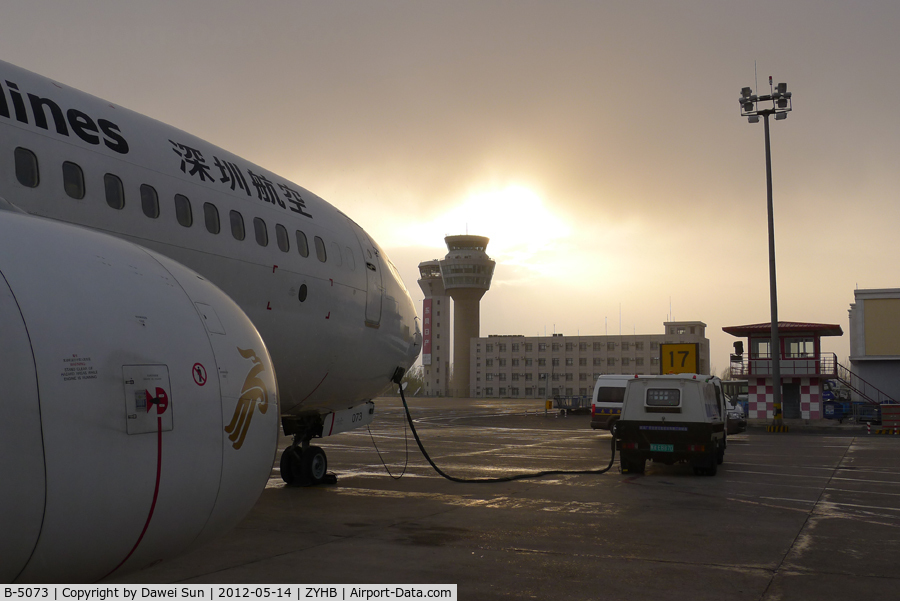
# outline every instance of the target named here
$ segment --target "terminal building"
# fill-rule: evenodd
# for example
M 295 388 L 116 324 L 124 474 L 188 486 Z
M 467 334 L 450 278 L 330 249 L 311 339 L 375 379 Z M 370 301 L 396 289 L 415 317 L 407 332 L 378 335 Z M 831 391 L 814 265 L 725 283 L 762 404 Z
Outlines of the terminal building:
M 566 336 L 559 334 L 531 337 L 518 335 L 478 337 L 470 340 L 470 396 L 489 398 L 546 398 L 554 396 L 586 396 L 592 394 L 595 380 L 600 374 L 660 374 L 660 344 L 698 343 L 698 372 L 708 373 L 710 366 L 710 349 L 705 330 L 706 324 L 699 321 L 664 322 L 664 333 L 643 335 Z
M 900 289 L 856 289 L 854 293 L 854 303 L 850 305 L 849 316 L 850 338 L 850 359 L 852 375 L 861 381 L 869 384 L 868 395 L 881 402 L 900 400 Z M 867 389 L 863 384 L 853 381 L 851 389 Z

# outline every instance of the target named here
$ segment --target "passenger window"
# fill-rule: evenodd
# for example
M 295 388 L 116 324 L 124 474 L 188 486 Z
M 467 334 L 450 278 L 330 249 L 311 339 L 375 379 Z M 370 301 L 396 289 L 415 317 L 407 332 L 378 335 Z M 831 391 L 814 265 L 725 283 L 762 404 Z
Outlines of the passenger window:
M 319 261 L 325 263 L 327 258 L 326 254 L 326 250 L 324 242 L 319 236 L 315 236 L 314 240 L 316 251 L 316 255 Z
M 279 249 L 283 252 L 288 252 L 290 248 L 289 247 L 289 237 L 286 228 L 280 224 L 276 224 L 276 236 L 277 242 Z
M 119 210 L 123 209 L 125 204 L 124 193 L 124 188 L 120 178 L 113 174 L 108 173 L 104 175 L 104 184 L 106 200 L 107 204 L 112 208 Z
M 304 232 L 297 230 L 296 233 L 296 238 L 298 250 L 301 256 L 305 257 L 309 257 L 309 250 L 307 238 Z
M 211 234 L 218 234 L 220 231 L 220 225 L 219 214 L 216 206 L 208 202 L 204 204 L 204 217 L 206 228 Z
M 232 235 L 237 240 L 244 240 L 245 236 L 244 221 L 241 213 L 233 209 L 230 213 L 230 219 Z
M 192 211 L 189 199 L 185 196 L 177 193 L 174 198 L 176 210 L 176 216 L 178 223 L 185 227 L 191 227 L 192 223 Z
M 20 184 L 27 187 L 34 188 L 39 185 L 39 174 L 37 156 L 31 151 L 25 148 L 17 147 L 14 152 L 16 178 Z
M 259 245 L 264 247 L 268 245 L 268 239 L 267 228 L 265 222 L 260 218 L 256 217 L 254 220 L 254 227 L 256 240 Z
M 331 243 L 332 253 L 332 257 L 335 261 L 337 266 L 342 266 L 342 260 L 339 246 L 334 242 Z
M 64 188 L 67 195 L 74 199 L 83 199 L 85 195 L 84 175 L 82 169 L 77 164 L 67 161 L 62 164 L 64 183 Z
M 143 183 L 140 188 L 140 192 L 142 208 L 143 213 L 148 217 L 154 219 L 159 217 L 159 205 L 157 192 L 153 187 Z

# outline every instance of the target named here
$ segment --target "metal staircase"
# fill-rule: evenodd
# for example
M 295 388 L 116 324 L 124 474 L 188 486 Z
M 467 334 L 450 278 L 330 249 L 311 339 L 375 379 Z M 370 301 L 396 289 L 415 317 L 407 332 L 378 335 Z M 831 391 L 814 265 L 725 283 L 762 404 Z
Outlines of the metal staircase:
M 898 402 L 870 383 L 851 371 L 846 367 L 838 363 L 835 358 L 835 378 L 856 394 L 860 401 L 875 405 L 888 404 L 896 404 Z

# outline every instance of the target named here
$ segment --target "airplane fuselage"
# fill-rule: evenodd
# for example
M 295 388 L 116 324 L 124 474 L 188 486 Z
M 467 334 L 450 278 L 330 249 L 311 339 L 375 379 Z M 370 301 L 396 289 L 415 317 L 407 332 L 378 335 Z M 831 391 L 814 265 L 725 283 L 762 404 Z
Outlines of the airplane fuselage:
M 408 369 L 419 353 L 421 337 L 413 304 L 393 264 L 373 240 L 350 218 L 312 193 L 275 174 L 183 131 L 0 61 L 0 196 L 25 212 L 110 233 L 156 251 L 198 272 L 228 294 L 247 314 L 265 341 L 275 366 L 283 415 L 300 415 L 346 409 L 371 399 L 385 388 L 396 368 Z

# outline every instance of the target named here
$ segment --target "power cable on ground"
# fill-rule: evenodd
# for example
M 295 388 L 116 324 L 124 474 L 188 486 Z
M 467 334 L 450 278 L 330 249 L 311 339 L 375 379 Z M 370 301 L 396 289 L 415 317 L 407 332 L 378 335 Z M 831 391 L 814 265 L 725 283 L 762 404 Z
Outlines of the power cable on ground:
M 399 377 L 393 380 L 400 387 L 400 394 L 406 414 L 407 421 L 422 454 L 435 471 L 444 478 L 454 482 L 463 483 L 490 483 L 507 482 L 525 479 L 537 478 L 550 475 L 572 475 L 603 474 L 611 469 L 615 460 L 615 435 L 611 439 L 611 456 L 609 464 L 604 468 L 589 470 L 550 470 L 538 472 L 517 474 L 503 477 L 481 478 L 462 478 L 451 476 L 440 469 L 429 456 L 423 445 L 414 425 Z

